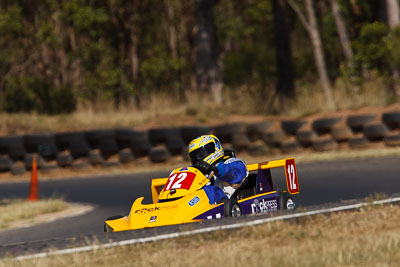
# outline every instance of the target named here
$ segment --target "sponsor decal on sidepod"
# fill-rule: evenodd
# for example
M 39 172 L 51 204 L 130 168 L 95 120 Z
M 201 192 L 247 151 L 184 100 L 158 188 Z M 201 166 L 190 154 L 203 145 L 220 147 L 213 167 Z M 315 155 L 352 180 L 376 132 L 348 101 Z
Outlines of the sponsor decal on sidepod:
M 176 205 L 166 206 L 161 206 L 159 207 L 157 206 L 153 208 L 144 208 L 136 210 L 135 211 L 134 213 L 139 215 L 148 213 L 158 211 L 164 210 L 173 209 L 178 207 L 177 203 Z
M 278 209 L 277 202 L 276 200 L 269 200 L 267 201 L 264 199 L 263 198 L 261 202 L 257 199 L 255 199 L 253 203 L 251 205 L 252 212 L 253 214 L 256 213 L 264 212 L 273 211 Z
M 200 201 L 200 198 L 197 196 L 196 196 L 188 202 L 189 206 L 193 207 L 195 205 Z

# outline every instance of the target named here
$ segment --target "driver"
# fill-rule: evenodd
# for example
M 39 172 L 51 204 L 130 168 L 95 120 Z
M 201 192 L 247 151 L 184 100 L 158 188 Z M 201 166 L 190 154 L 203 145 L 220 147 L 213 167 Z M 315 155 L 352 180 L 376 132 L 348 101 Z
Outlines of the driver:
M 224 159 L 224 151 L 218 138 L 213 135 L 203 135 L 192 140 L 189 145 L 189 157 L 192 165 L 203 173 L 207 177 L 214 178 L 209 175 L 213 173 L 215 180 L 214 185 L 205 186 L 204 189 L 210 201 L 210 204 L 218 203 L 225 198 L 230 198 L 236 189 L 238 188 L 248 175 L 248 171 L 246 165 L 242 160 L 235 157 L 231 157 L 225 160 Z

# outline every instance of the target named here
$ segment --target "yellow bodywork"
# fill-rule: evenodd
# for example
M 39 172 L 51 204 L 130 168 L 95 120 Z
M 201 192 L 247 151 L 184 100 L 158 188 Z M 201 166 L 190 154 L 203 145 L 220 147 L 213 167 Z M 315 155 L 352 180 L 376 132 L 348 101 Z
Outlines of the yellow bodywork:
M 129 215 L 119 219 L 106 221 L 107 226 L 112 228 L 112 231 L 120 231 L 160 226 L 186 223 L 198 221 L 192 219 L 200 214 L 218 206 L 209 204 L 209 200 L 205 192 L 199 189 L 203 188 L 209 181 L 202 173 L 195 168 L 189 167 L 174 170 L 169 177 L 172 177 L 175 173 L 179 178 L 179 174 L 189 172 L 195 173 L 196 175 L 189 189 L 174 189 L 177 191 L 172 195 L 171 190 L 163 190 L 169 178 L 161 178 L 153 179 L 151 187 L 153 204 L 142 204 L 143 197 L 136 199 L 131 208 Z M 188 204 L 192 199 L 196 199 L 196 203 L 192 206 Z M 158 203 L 160 199 L 167 202 Z
M 191 167 L 187 167 L 172 171 L 169 178 L 158 178 L 152 180 L 151 188 L 153 204 L 141 204 L 144 198 L 141 197 L 135 200 L 128 215 L 119 219 L 109 220 L 105 221 L 107 231 L 121 231 L 178 224 L 194 222 L 199 220 L 194 219 L 199 215 L 204 213 L 223 204 L 213 205 L 209 204 L 209 200 L 204 190 L 200 190 L 210 181 L 199 171 L 195 168 Z M 289 194 L 296 194 L 300 191 L 290 190 L 289 186 L 291 179 L 297 183 L 297 174 L 294 165 L 294 158 L 285 159 L 247 165 L 248 172 L 279 167 L 284 167 L 286 171 L 289 163 L 293 165 L 292 177 L 286 172 L 286 178 Z M 176 180 L 174 181 L 179 182 L 179 175 L 191 172 L 195 176 L 189 188 L 185 189 L 179 188 L 173 188 L 171 179 L 175 174 Z M 276 191 L 263 194 L 270 194 Z M 255 198 L 255 196 L 247 199 Z
M 156 203 L 146 205 L 142 205 L 143 197 L 138 198 L 133 204 L 129 215 L 119 219 L 106 221 L 107 225 L 113 229 L 113 231 L 120 231 L 160 226 L 186 223 L 198 221 L 192 219 L 200 214 L 208 210 L 216 207 L 216 205 L 210 205 L 208 198 L 204 190 L 200 190 L 195 193 L 170 202 Z M 194 206 L 189 206 L 189 201 L 197 197 L 200 199 Z

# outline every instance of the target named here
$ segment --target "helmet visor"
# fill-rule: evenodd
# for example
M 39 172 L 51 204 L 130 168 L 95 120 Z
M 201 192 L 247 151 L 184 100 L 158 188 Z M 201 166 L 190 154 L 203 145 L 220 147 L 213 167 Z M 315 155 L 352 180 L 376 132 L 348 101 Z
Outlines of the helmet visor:
M 204 146 L 200 147 L 197 149 L 188 154 L 193 165 L 198 162 L 203 160 L 208 156 L 214 153 L 215 151 L 215 147 L 214 143 L 209 143 Z

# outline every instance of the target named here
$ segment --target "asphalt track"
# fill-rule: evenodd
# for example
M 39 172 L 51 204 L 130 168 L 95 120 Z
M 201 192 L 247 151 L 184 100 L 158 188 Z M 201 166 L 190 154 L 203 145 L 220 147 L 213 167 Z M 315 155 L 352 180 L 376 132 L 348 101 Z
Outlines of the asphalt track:
M 87 214 L 73 218 L 68 218 L 54 222 L 28 228 L 0 232 L 0 245 L 4 245 L 39 240 L 51 239 L 64 237 L 83 236 L 90 234 L 100 234 L 103 230 L 103 222 L 105 218 L 114 215 L 124 215 L 128 213 L 133 200 L 140 196 L 144 196 L 147 203 L 151 202 L 150 184 L 151 178 L 167 176 L 168 172 L 148 173 L 125 175 L 119 175 L 48 181 L 40 181 L 40 196 L 45 197 L 56 195 L 63 195 L 67 201 L 89 203 L 96 206 L 95 210 Z M 376 192 L 379 193 L 392 194 L 400 192 L 400 158 L 382 158 L 378 159 L 369 159 L 346 161 L 347 160 L 301 164 L 297 165 L 301 194 L 296 196 L 296 203 L 303 207 L 366 197 Z M 26 197 L 29 190 L 29 183 L 8 183 L 0 185 L 0 198 L 21 197 Z M 283 171 L 274 171 L 273 176 L 277 186 L 281 188 L 284 186 Z

